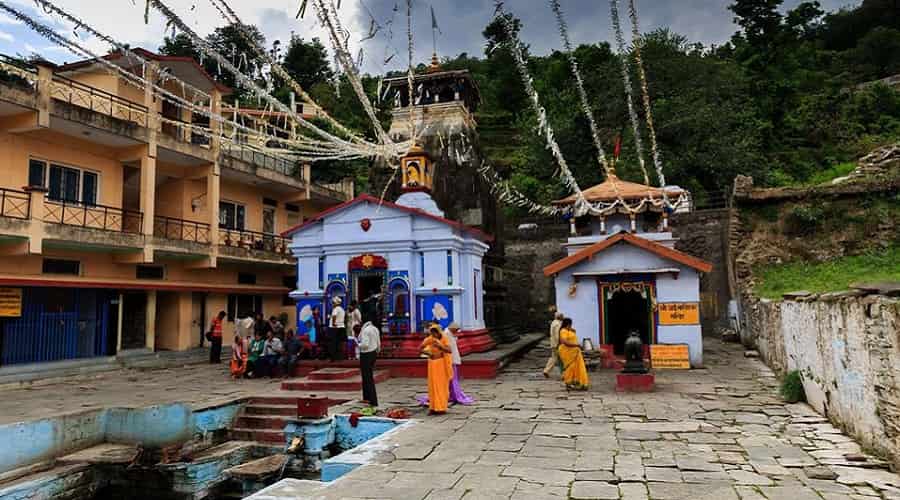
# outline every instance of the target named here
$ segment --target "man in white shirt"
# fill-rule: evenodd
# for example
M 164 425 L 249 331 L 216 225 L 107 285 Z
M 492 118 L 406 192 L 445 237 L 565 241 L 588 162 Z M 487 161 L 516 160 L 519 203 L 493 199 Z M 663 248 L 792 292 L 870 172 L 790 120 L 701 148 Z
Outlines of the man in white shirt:
M 261 364 L 264 369 L 264 375 L 273 376 L 280 357 L 284 349 L 281 340 L 275 336 L 273 330 L 268 330 L 266 341 L 264 345 Z
M 380 330 L 370 321 L 363 326 L 357 325 L 353 328 L 358 344 L 361 376 L 362 380 L 363 400 L 373 407 L 378 407 L 376 388 L 374 377 L 374 370 L 375 364 L 380 347 Z
M 341 306 L 342 301 L 340 297 L 334 297 L 332 301 L 333 305 L 329 325 L 329 335 L 327 347 L 328 354 L 331 361 L 336 361 L 342 358 L 342 352 L 345 348 L 347 334 L 345 321 L 346 315 L 345 311 Z
M 554 318 L 550 325 L 550 344 L 551 352 L 549 358 L 543 371 L 545 377 L 549 378 L 551 371 L 557 363 L 557 358 L 558 354 L 557 351 L 559 344 L 559 337 L 562 321 L 564 315 L 560 312 L 556 311 Z

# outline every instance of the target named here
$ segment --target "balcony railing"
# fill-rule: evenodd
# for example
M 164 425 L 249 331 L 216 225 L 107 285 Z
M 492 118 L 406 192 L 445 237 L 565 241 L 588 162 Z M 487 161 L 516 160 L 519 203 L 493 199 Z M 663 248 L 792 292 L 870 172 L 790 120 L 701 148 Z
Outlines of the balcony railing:
M 186 142 L 197 145 L 206 146 L 210 146 L 210 129 L 204 125 L 192 124 L 178 118 L 160 117 L 160 122 L 159 131 L 168 136 L 182 142 Z
M 110 93 L 58 75 L 54 75 L 50 88 L 51 97 L 68 103 L 75 106 L 87 109 L 115 118 L 135 123 L 142 126 L 147 126 L 148 109 L 144 106 L 130 101 Z
M 253 231 L 245 230 L 223 228 L 219 228 L 220 242 L 221 246 L 235 247 L 270 252 L 283 255 L 289 255 L 288 243 L 288 239 L 282 237 L 274 234 L 261 233 Z
M 210 244 L 210 228 L 209 224 L 201 223 L 179 219 L 161 216 L 155 216 L 154 221 L 154 236 L 168 239 L 194 242 L 204 244 Z
M 30 197 L 29 193 L 4 188 L 0 188 L 0 216 L 26 220 L 30 218 Z
M 119 208 L 100 205 L 87 205 L 75 202 L 63 201 L 46 201 L 45 210 L 44 222 L 111 231 L 137 234 L 141 232 L 143 217 L 141 212 L 130 211 Z
M 290 177 L 295 177 L 297 170 L 297 163 L 294 161 L 276 157 L 272 155 L 256 150 L 247 145 L 229 142 L 225 144 L 223 141 L 222 148 L 224 154 L 245 162 L 264 168 L 275 171 Z

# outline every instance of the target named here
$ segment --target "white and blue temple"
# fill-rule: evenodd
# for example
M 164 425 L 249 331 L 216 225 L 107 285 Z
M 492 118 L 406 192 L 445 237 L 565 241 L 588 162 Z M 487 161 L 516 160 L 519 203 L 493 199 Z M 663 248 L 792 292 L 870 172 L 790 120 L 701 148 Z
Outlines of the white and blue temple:
M 291 239 L 289 246 L 297 261 L 297 288 L 289 294 L 298 304 L 298 334 L 309 335 L 315 309 L 323 324 L 330 315 L 334 298 L 341 298 L 345 307 L 352 302 L 358 303 L 364 320 L 382 325 L 382 355 L 389 357 L 416 357 L 426 323 L 436 322 L 445 328 L 453 321 L 462 327 L 457 343 L 462 354 L 491 350 L 495 345 L 485 326 L 483 302 L 483 272 L 482 259 L 489 247 L 491 235 L 446 218 L 430 195 L 435 168 L 425 150 L 414 146 L 401 162 L 403 193 L 394 204 L 365 194 L 327 210 L 283 234 Z
M 703 347 L 700 314 L 700 275 L 713 269 L 710 263 L 675 249 L 675 240 L 669 226 L 669 217 L 673 203 L 664 203 L 666 197 L 683 202 L 690 198 L 684 190 L 672 187 L 665 190 L 622 180 L 611 174 L 605 182 L 583 191 L 585 200 L 595 205 L 594 214 L 571 219 L 571 236 L 565 244 L 566 257 L 544 268 L 544 274 L 554 279 L 557 309 L 570 318 L 579 338 L 588 339 L 611 357 L 623 354 L 625 341 L 633 330 L 638 332 L 644 345 L 664 344 L 687 345 L 691 367 L 703 366 Z M 573 205 L 577 200 L 572 196 L 554 203 L 561 206 Z

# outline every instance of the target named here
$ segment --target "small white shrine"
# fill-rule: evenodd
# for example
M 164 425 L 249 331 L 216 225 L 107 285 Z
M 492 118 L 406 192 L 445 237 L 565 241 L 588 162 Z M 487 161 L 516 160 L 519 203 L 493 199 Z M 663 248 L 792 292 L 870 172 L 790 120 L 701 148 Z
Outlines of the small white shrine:
M 318 309 L 320 318 L 329 318 L 334 297 L 341 297 L 345 309 L 350 302 L 358 302 L 364 321 L 372 321 L 382 326 L 384 356 L 417 357 L 419 344 L 426 323 L 436 322 L 445 328 L 453 321 L 461 326 L 458 345 L 463 354 L 491 350 L 495 345 L 485 328 L 483 304 L 483 273 L 482 260 L 492 236 L 445 217 L 430 195 L 435 168 L 425 150 L 414 146 L 401 162 L 403 193 L 394 204 L 365 194 L 325 211 L 283 234 L 291 240 L 289 247 L 297 259 L 298 273 L 297 289 L 289 294 L 298 304 L 298 332 L 302 335 L 309 332 L 314 310 Z

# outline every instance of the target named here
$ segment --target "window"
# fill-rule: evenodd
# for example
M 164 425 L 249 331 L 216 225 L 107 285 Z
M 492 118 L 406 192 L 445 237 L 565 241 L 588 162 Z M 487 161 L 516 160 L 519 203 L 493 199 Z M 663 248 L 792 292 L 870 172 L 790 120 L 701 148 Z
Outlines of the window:
M 425 286 L 425 256 L 424 252 L 419 252 L 419 269 L 420 273 L 419 278 L 419 286 Z
M 42 272 L 46 274 L 63 274 L 79 276 L 80 274 L 80 261 L 74 260 L 43 258 Z
M 31 187 L 45 187 L 45 180 L 46 162 L 34 159 L 29 159 L 29 170 L 28 185 Z
M 268 206 L 263 206 L 263 233 L 268 234 L 275 234 L 275 226 L 276 208 Z
M 319 289 L 322 289 L 324 286 L 324 280 L 325 258 L 323 257 L 319 257 L 318 266 L 318 279 Z
M 99 177 L 97 173 L 51 163 L 48 179 L 48 198 L 55 201 L 63 201 L 73 203 L 82 203 L 96 206 L 99 181 Z
M 238 273 L 238 284 L 249 285 L 255 285 L 257 282 L 257 277 L 255 274 L 247 273 Z
M 164 266 L 138 265 L 136 268 L 136 279 L 160 280 L 164 279 Z
M 283 286 L 293 292 L 297 287 L 297 276 L 283 276 L 282 279 Z M 295 304 L 294 300 L 286 293 L 283 297 L 283 306 L 294 306 Z
M 447 251 L 447 266 L 448 286 L 453 286 L 453 258 L 452 251 Z
M 219 211 L 219 224 L 221 228 L 236 230 L 245 230 L 245 218 L 246 210 L 245 206 L 236 203 L 225 201 L 220 201 Z
M 301 219 L 300 210 L 299 206 L 292 204 L 285 204 L 286 218 L 286 222 L 289 228 L 297 225 L 301 223 Z
M 262 296 L 258 295 L 244 295 L 228 294 L 227 311 L 227 321 L 234 322 L 236 318 L 242 318 L 253 315 L 256 312 L 262 312 Z

